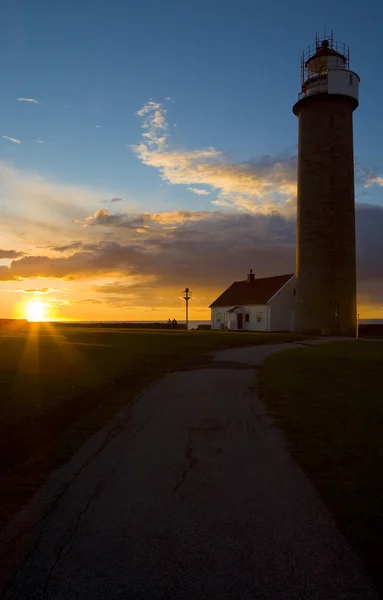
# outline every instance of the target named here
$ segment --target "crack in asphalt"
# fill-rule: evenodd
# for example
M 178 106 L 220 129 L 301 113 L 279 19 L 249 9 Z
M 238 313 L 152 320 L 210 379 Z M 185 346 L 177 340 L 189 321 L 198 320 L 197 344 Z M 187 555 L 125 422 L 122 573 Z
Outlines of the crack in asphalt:
M 52 515 L 71 487 L 91 464 L 122 431 L 131 418 L 132 414 L 130 409 L 128 416 L 122 419 L 113 427 L 108 432 L 106 439 L 97 450 L 78 470 L 68 482 L 64 485 L 63 489 L 52 502 L 49 507 L 41 516 L 37 521 L 32 523 L 27 529 L 23 530 L 8 542 L 4 544 L 0 556 L 5 554 L 10 546 L 14 547 L 17 543 L 31 531 L 40 526 Z M 39 536 L 32 542 L 32 546 L 23 559 L 16 567 L 2 591 L 1 589 L 2 597 L 6 598 L 7 593 L 17 579 L 18 575 L 29 561 L 33 559 L 40 541 L 44 535 L 44 529 L 42 528 Z M 96 492 L 87 504 L 85 510 L 81 511 L 80 518 L 85 514 L 94 498 L 99 494 L 104 483 L 114 476 L 116 470 L 123 461 L 119 461 L 112 470 L 112 475 L 103 482 L 96 488 Z M 148 417 L 142 425 L 135 430 L 133 438 L 144 428 L 151 417 Z M 131 409 L 147 391 L 145 388 L 132 403 L 129 408 Z M 68 544 L 64 542 L 64 548 Z M 60 556 L 63 553 L 59 552 Z
M 71 529 L 70 533 L 65 537 L 62 544 L 57 553 L 54 563 L 49 570 L 40 596 L 43 598 L 51 582 L 53 576 L 65 552 L 69 550 L 71 544 L 79 530 L 84 517 L 94 501 L 99 497 L 104 487 L 112 480 L 121 464 L 123 464 L 125 457 L 116 463 L 109 476 L 97 485 L 94 492 L 83 507 L 78 514 L 75 522 Z M 142 427 L 139 428 L 141 431 Z
M 193 434 L 197 432 L 204 433 L 208 433 L 213 431 L 217 431 L 225 427 L 227 423 L 217 425 L 208 427 L 194 427 L 188 428 L 188 440 L 185 452 L 185 458 L 187 459 L 188 463 L 182 472 L 179 480 L 173 488 L 172 493 L 173 495 L 177 493 L 179 489 L 185 482 L 188 475 L 198 461 L 197 457 L 195 456 L 192 439 Z
M 183 470 L 181 474 L 180 480 L 176 483 L 172 491 L 172 495 L 176 494 L 179 489 L 184 483 L 188 474 L 196 464 L 197 460 L 196 456 L 194 455 L 194 451 L 192 442 L 192 438 L 193 430 L 189 430 L 188 440 L 185 452 L 185 457 L 188 462 L 187 466 Z

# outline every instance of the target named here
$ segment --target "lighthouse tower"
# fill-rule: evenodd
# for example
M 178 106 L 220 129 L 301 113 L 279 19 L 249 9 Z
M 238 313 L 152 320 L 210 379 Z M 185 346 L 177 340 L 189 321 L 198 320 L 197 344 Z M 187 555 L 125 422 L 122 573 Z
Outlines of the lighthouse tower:
M 359 76 L 350 69 L 349 49 L 345 44 L 335 42 L 332 34 L 327 40 L 316 37 L 316 43 L 303 52 L 301 68 L 302 78 L 302 90 L 292 110 L 299 119 L 298 152 L 297 243 L 296 272 L 297 276 L 295 329 L 300 332 L 327 335 L 356 335 L 356 278 L 353 131 L 353 112 L 358 105 Z

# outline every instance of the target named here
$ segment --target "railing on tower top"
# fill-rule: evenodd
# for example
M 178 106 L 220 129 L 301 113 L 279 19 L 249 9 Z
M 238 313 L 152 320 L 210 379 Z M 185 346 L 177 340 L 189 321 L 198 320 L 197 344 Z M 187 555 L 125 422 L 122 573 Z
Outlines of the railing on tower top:
M 322 47 L 322 42 L 326 40 L 328 41 L 328 47 L 334 50 L 342 55 L 345 59 L 344 69 L 350 69 L 350 51 L 348 46 L 344 43 L 335 41 L 333 35 L 332 30 L 330 36 L 320 37 L 316 35 L 316 43 L 311 45 L 302 52 L 301 59 L 301 83 L 303 84 L 309 77 L 307 71 L 306 64 L 309 59 Z

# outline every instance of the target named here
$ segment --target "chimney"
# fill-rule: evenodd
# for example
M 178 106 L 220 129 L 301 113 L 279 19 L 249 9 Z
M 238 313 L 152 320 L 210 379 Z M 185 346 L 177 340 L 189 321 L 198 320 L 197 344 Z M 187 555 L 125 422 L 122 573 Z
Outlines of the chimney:
M 247 276 L 247 283 L 253 282 L 255 278 L 255 276 L 251 268 L 250 271 Z

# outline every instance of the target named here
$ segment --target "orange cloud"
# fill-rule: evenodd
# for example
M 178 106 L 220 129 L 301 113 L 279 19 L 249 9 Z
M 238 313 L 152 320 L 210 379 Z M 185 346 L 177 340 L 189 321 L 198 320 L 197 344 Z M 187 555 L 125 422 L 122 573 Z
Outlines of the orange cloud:
M 137 114 L 144 118 L 142 127 L 146 130 L 141 143 L 131 147 L 144 164 L 157 168 L 164 180 L 172 184 L 183 184 L 193 191 L 198 188 L 190 188 L 191 185 L 199 184 L 211 187 L 218 195 L 218 199 L 212 202 L 219 205 L 236 207 L 251 212 L 260 212 L 269 213 L 277 210 L 284 213 L 292 213 L 295 208 L 296 182 L 296 158 L 274 158 L 266 157 L 259 161 L 249 161 L 240 163 L 230 162 L 223 153 L 213 148 L 195 150 L 173 149 L 168 147 L 166 112 L 162 104 L 149 102 Z M 194 193 L 206 194 L 206 190 Z

